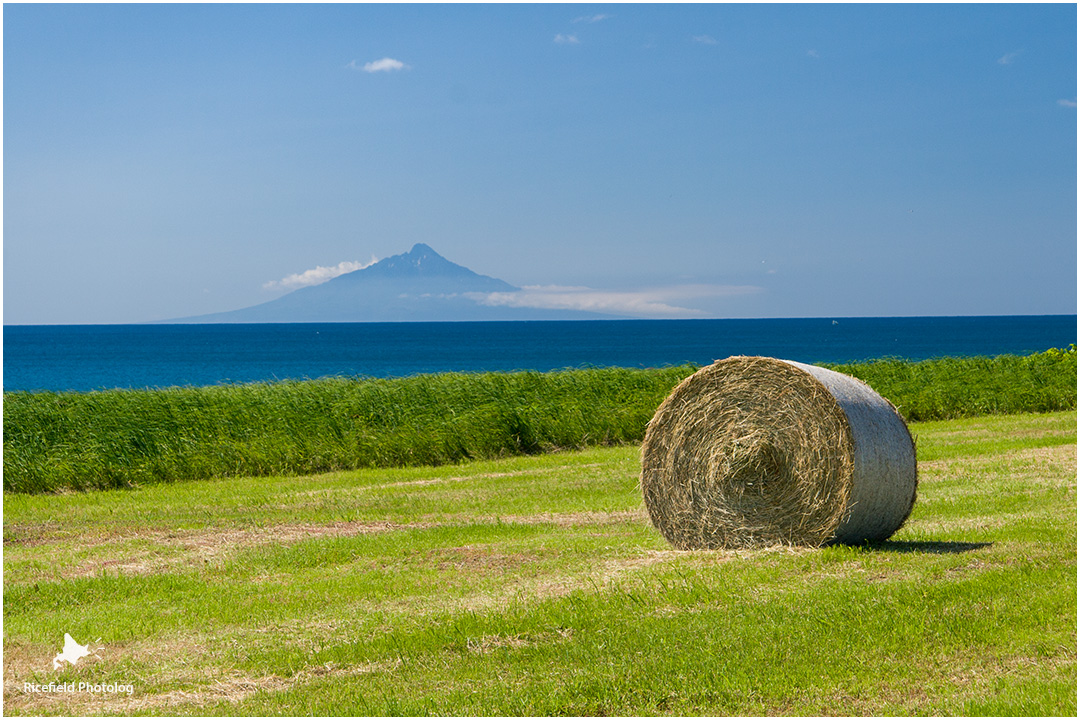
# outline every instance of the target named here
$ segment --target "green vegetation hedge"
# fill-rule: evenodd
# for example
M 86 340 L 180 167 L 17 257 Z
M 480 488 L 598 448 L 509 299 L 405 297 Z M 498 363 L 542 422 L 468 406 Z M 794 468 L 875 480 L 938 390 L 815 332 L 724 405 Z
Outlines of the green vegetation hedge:
M 1005 355 L 994 357 L 942 358 L 918 362 L 889 358 L 859 364 L 823 365 L 829 368 L 861 379 L 897 406 L 902 416 L 909 421 L 941 420 L 972 416 L 1029 412 L 1049 412 L 1076 408 L 1077 388 L 1077 348 L 1075 344 L 1066 349 L 1054 349 L 1028 356 Z
M 249 475 L 302 474 L 354 468 L 453 463 L 465 460 L 641 441 L 649 418 L 675 385 L 698 369 L 690 365 L 658 369 L 588 369 L 541 373 L 440 374 L 398 379 L 332 379 L 153 390 L 120 390 L 85 393 L 4 393 L 4 489 L 16 492 L 45 492 L 74 489 L 131 487 L 146 483 Z M 894 359 L 829 367 L 861 378 L 894 403 L 907 420 L 938 419 L 992 413 L 1064 410 L 1076 408 L 1076 346 L 1025 357 L 943 359 L 912 363 Z
M 695 370 L 688 366 L 659 370 L 593 369 L 543 373 L 537 372 L 427 375 L 400 379 L 328 379 L 204 387 L 71 393 L 6 393 L 4 408 L 4 490 L 28 492 L 133 486 L 143 483 L 244 475 L 302 474 L 354 468 L 436 464 L 639 440 L 656 407 L 675 384 Z

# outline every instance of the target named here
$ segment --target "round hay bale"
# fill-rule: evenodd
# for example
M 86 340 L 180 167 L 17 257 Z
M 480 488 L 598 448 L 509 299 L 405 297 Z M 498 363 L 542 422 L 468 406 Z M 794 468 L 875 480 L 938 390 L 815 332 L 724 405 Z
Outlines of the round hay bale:
M 818 546 L 832 542 L 852 544 L 886 539 L 902 526 L 914 506 L 917 482 L 915 447 L 907 426 L 891 404 L 862 381 L 827 369 L 772 358 L 739 356 L 718 361 L 681 382 L 663 402 L 648 425 L 642 448 L 641 490 L 653 524 L 673 546 L 682 549 L 748 548 L 780 544 Z

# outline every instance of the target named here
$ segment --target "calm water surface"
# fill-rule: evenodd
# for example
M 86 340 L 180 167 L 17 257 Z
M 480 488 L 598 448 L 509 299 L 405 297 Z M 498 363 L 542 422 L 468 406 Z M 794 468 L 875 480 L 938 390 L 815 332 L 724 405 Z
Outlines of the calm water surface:
M 890 356 L 918 359 L 945 356 L 1027 354 L 1077 342 L 1077 316 L 1045 316 L 711 320 L 650 320 L 526 322 L 150 325 L 4 326 L 3 390 L 86 390 L 215 384 L 338 375 L 388 377 L 447 371 L 547 370 L 590 366 L 655 367 L 689 362 L 703 364 L 732 355 L 763 355 L 805 362 L 847 362 Z

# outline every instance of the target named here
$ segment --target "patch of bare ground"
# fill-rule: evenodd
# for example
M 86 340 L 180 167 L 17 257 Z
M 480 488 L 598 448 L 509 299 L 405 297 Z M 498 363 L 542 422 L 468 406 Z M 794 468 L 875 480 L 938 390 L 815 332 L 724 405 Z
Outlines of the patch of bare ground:
M 92 693 L 88 692 L 26 692 L 23 677 L 30 677 L 37 683 L 73 681 L 57 679 L 53 673 L 31 672 L 28 668 L 50 668 L 51 658 L 45 649 L 10 646 L 5 649 L 4 707 L 7 714 L 58 714 L 70 716 L 123 715 L 144 712 L 191 714 L 210 705 L 240 703 L 259 693 L 286 691 L 317 680 L 357 677 L 379 672 L 392 672 L 401 665 L 400 659 L 351 665 L 341 665 L 331 662 L 305 669 L 289 677 L 274 675 L 250 677 L 239 672 L 216 672 L 215 652 L 207 649 L 211 644 L 204 639 L 193 637 L 103 649 L 75 672 L 85 681 L 99 683 L 101 670 L 124 663 L 153 666 L 152 680 L 143 682 L 139 677 L 119 680 L 119 684 L 132 685 L 133 692 Z M 571 639 L 573 631 L 565 628 L 535 636 L 486 635 L 466 639 L 463 650 L 470 654 L 486 654 L 501 649 L 517 649 Z
M 577 591 L 595 589 L 616 582 L 639 570 L 677 559 L 684 560 L 692 554 L 674 550 L 648 550 L 631 556 L 612 559 L 582 567 L 580 572 L 532 573 L 512 581 L 501 584 L 497 590 L 476 592 L 453 598 L 441 597 L 434 603 L 424 602 L 397 609 L 415 612 L 425 609 L 436 609 L 440 611 L 460 611 L 475 612 L 501 608 L 524 599 L 528 602 L 544 599 L 565 596 Z M 478 562 L 488 565 L 489 571 L 498 574 L 499 570 L 492 569 L 503 559 L 492 557 Z M 715 565 L 718 553 L 711 552 L 707 561 Z M 508 566 L 504 569 L 509 572 L 514 569 Z
M 1077 445 L 1052 445 L 1047 447 L 1037 448 L 1026 448 L 1022 450 L 1008 450 L 974 458 L 967 458 L 923 461 L 919 463 L 919 472 L 932 472 L 947 470 L 951 471 L 962 470 L 967 467 L 978 468 L 1003 462 L 1042 463 L 1047 464 L 1046 470 L 1060 474 L 1064 473 L 1076 477 L 1077 457 Z
M 196 668 L 205 664 L 194 661 L 154 671 L 153 682 L 164 689 L 157 691 L 140 686 L 139 682 L 122 682 L 133 686 L 134 693 L 26 693 L 21 682 L 5 676 L 4 706 L 7 713 L 38 714 L 58 714 L 71 716 L 122 715 L 145 712 L 188 714 L 211 705 L 240 703 L 259 693 L 286 691 L 317 680 L 359 677 L 379 672 L 394 672 L 402 663 L 397 659 L 349 666 L 344 666 L 331 662 L 305 669 L 288 678 L 275 675 L 250 677 L 236 672 L 207 676 Z M 564 642 L 572 637 L 573 629 L 563 628 L 537 636 L 485 635 L 466 639 L 463 650 L 470 654 L 487 654 L 502 649 L 518 649 L 554 642 Z M 37 657 L 37 664 L 48 662 L 49 658 Z M 170 646 L 174 652 L 182 648 Z M 120 658 L 106 658 L 112 662 Z
M 904 574 L 900 571 L 878 568 L 869 568 L 859 561 L 845 561 L 831 564 L 825 568 L 808 573 L 805 577 L 808 581 L 817 580 L 832 580 L 837 579 L 860 580 L 868 584 L 880 583 L 903 578 Z
M 372 522 L 301 523 L 277 524 L 258 527 L 212 527 L 176 530 L 116 528 L 74 538 L 68 537 L 56 523 L 12 524 L 5 527 L 5 543 L 12 551 L 49 545 L 64 546 L 77 542 L 79 559 L 67 564 L 56 562 L 36 570 L 18 568 L 13 574 L 22 582 L 90 577 L 105 573 L 144 575 L 179 569 L 194 569 L 225 560 L 237 551 L 263 544 L 285 545 L 319 537 L 341 537 L 409 529 L 427 528 L 450 523 L 441 518 L 412 523 Z M 560 527 L 591 525 L 600 526 L 630 522 L 649 522 L 643 508 L 634 510 L 605 512 L 547 513 L 480 518 L 476 521 L 521 524 L 553 524 Z M 492 476 L 513 476 L 528 473 L 522 472 L 488 474 Z M 437 480 L 421 480 L 409 482 L 433 482 Z
M 402 480 L 366 485 L 358 485 L 345 489 L 351 493 L 402 487 L 420 487 L 477 480 L 532 476 L 539 476 L 551 473 L 575 469 L 600 467 L 602 463 L 589 463 L 585 464 L 567 464 L 555 466 L 514 471 L 481 473 L 459 476 L 438 476 L 408 480 Z M 333 494 L 337 490 L 324 488 L 296 492 L 293 496 L 309 496 L 313 495 L 322 496 Z
M 444 524 L 433 521 L 403 524 L 387 522 L 340 522 L 328 524 L 279 524 L 260 527 L 221 528 L 217 527 L 177 530 L 133 530 L 120 528 L 111 533 L 79 539 L 80 559 L 69 564 L 55 562 L 33 573 L 20 569 L 15 573 L 22 582 L 93 577 L 105 572 L 127 575 L 145 575 L 171 570 L 194 569 L 222 561 L 241 550 L 264 544 L 285 545 L 320 537 L 342 537 L 409 529 L 428 528 Z M 483 518 L 479 521 L 521 524 L 552 524 L 562 527 L 589 525 L 599 526 L 629 522 L 648 522 L 644 509 L 603 512 L 550 513 Z M 12 540 L 14 547 L 37 547 L 49 543 L 47 530 L 20 526 L 9 531 L 20 538 L 36 538 L 30 543 Z M 58 542 L 53 535 L 53 545 Z
M 42 572 L 41 578 L 19 576 L 24 582 L 39 579 L 67 579 L 97 576 L 103 572 L 130 575 L 145 575 L 175 569 L 196 568 L 224 560 L 237 551 L 263 544 L 285 545 L 319 537 L 341 537 L 427 527 L 427 523 L 398 524 L 387 522 L 338 522 L 329 524 L 282 524 L 259 527 L 226 528 L 214 527 L 179 530 L 143 530 L 128 532 L 121 530 L 114 534 L 80 540 L 80 551 L 92 556 L 67 566 L 54 563 Z
M 4 704 L 5 712 L 16 711 L 27 714 L 59 714 L 71 716 L 126 715 L 142 712 L 174 712 L 178 714 L 191 714 L 195 710 L 217 704 L 237 704 L 259 693 L 285 691 L 318 679 L 358 677 L 378 672 L 391 672 L 401 664 L 398 660 L 350 666 L 339 666 L 334 663 L 316 666 L 300 672 L 288 678 L 272 675 L 254 678 L 235 673 L 206 678 L 191 678 L 169 681 L 170 685 L 180 684 L 183 688 L 156 692 L 144 690 L 133 682 L 133 693 L 26 693 L 19 687 L 12 687 L 5 681 Z
M 487 654 L 503 648 L 518 649 L 534 646 L 550 642 L 561 642 L 570 639 L 573 634 L 573 628 L 561 628 L 553 632 L 534 637 L 495 635 L 487 635 L 475 638 L 467 638 L 465 648 L 470 654 Z
M 441 572 L 462 571 L 500 576 L 525 565 L 535 564 L 544 558 L 540 553 L 531 552 L 501 553 L 491 546 L 484 544 L 478 544 L 432 550 L 427 554 L 429 565 Z
M 783 556 L 805 555 L 820 552 L 818 548 L 784 545 L 776 545 L 768 547 L 753 549 L 679 550 L 674 549 L 660 550 L 647 550 L 632 556 L 608 560 L 596 566 L 592 570 L 576 575 L 565 575 L 543 578 L 530 588 L 533 597 L 548 597 L 565 595 L 578 590 L 593 589 L 620 582 L 635 572 L 658 565 L 678 563 L 679 568 L 709 568 L 737 560 L 753 560 L 757 562 L 765 562 L 779 559 Z M 878 581 L 883 578 L 869 577 L 868 582 Z
M 933 481 L 941 479 L 952 479 L 966 475 L 983 474 L 1007 464 L 1010 483 L 1024 483 L 1039 487 L 1067 487 L 1076 488 L 1077 474 L 1077 445 L 1056 445 L 1049 447 L 1007 451 L 976 458 L 967 458 L 951 460 L 934 460 L 919 463 L 919 481 Z M 984 492 L 984 488 L 972 487 L 970 492 Z
M 567 527 L 587 525 L 603 525 L 618 524 L 630 522 L 649 522 L 648 516 L 643 507 L 631 510 L 602 512 L 594 511 L 585 511 L 569 513 L 543 513 L 528 515 L 504 515 L 488 519 L 509 524 L 523 524 L 527 525 L 550 524 L 560 527 Z
M 990 517 L 986 516 L 937 520 L 921 520 L 911 523 L 911 527 L 938 536 L 945 536 L 966 537 L 973 533 L 979 533 L 1004 528 L 1008 528 L 1032 519 L 1032 515 L 1028 513 L 997 513 Z
M 71 715 L 87 715 L 86 705 L 98 705 L 107 700 L 130 700 L 147 694 L 144 668 L 152 666 L 152 684 L 161 687 L 216 685 L 216 692 L 229 682 L 218 683 L 219 678 L 211 678 L 195 668 L 205 668 L 216 654 L 211 641 L 205 636 L 194 635 L 186 637 L 158 638 L 119 645 L 100 646 L 95 642 L 88 643 L 92 654 L 73 668 L 66 666 L 58 670 L 52 670 L 52 660 L 57 648 L 5 641 L 3 674 L 5 711 L 20 708 L 24 713 L 38 711 Z M 77 692 L 26 692 L 25 682 L 42 685 L 68 683 L 103 684 L 102 675 L 121 665 L 132 667 L 132 676 L 107 681 L 133 686 L 134 694 L 119 693 L 120 698 L 108 698 L 101 694 Z M 160 693 L 178 698 L 182 693 L 164 692 Z
M 588 590 L 619 582 L 635 572 L 658 565 L 677 562 L 682 566 L 712 566 L 740 558 L 739 552 L 727 550 L 689 551 L 671 550 L 647 550 L 632 556 L 609 559 L 579 574 L 565 574 L 543 577 L 532 582 L 519 584 L 510 595 L 528 594 L 532 598 L 544 598 L 564 596 L 579 590 Z M 767 554 L 788 550 L 780 547 L 754 551 L 761 554 Z
M 383 488 L 417 486 L 467 481 L 481 479 L 495 479 L 502 478 L 545 475 L 554 472 L 594 467 L 599 467 L 601 463 L 589 463 L 572 465 L 568 464 L 556 466 L 515 471 L 483 473 L 464 476 L 422 478 L 414 480 L 393 482 L 367 486 L 367 488 Z

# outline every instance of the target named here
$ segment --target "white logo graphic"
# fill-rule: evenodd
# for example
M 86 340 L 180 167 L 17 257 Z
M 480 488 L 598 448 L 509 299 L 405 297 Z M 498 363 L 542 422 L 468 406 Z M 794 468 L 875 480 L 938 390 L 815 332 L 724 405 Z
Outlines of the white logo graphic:
M 89 644 L 85 645 L 80 645 L 67 633 L 64 634 L 65 641 L 63 651 L 56 656 L 53 660 L 53 666 L 54 670 L 59 669 L 65 660 L 72 665 L 75 665 L 79 659 L 91 655 L 89 648 Z

